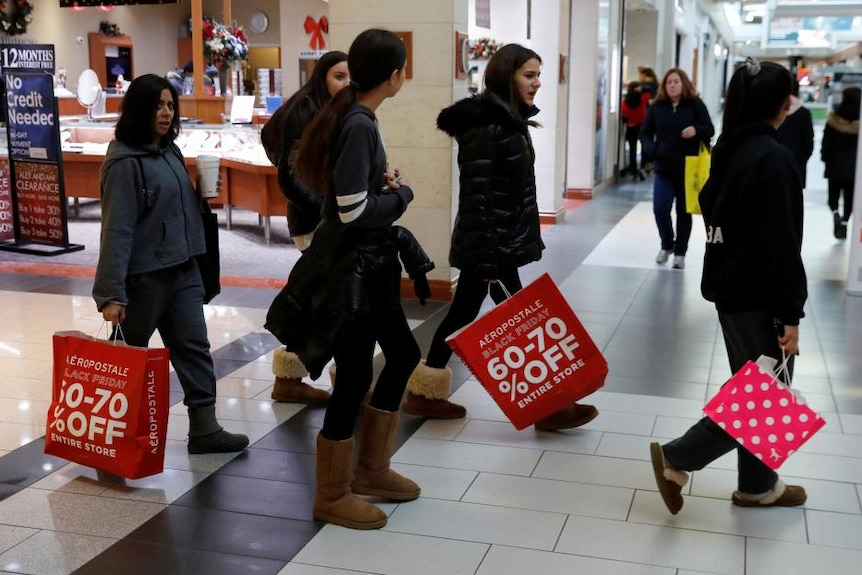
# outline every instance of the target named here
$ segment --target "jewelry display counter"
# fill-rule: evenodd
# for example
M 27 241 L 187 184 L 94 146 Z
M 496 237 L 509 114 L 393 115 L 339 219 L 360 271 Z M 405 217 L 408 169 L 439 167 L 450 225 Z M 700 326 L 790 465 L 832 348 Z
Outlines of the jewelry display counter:
M 284 216 L 287 212 L 287 202 L 277 184 L 277 170 L 267 159 L 260 142 L 259 125 L 239 126 L 198 124 L 184 127 L 176 141 L 184 156 L 192 180 L 197 178 L 195 158 L 201 154 L 221 156 L 220 173 L 220 192 L 218 197 L 209 200 L 211 204 L 224 206 L 227 230 L 231 228 L 231 210 L 235 207 L 256 212 L 263 228 L 265 241 L 269 244 L 271 237 L 270 216 Z M 61 139 L 66 197 L 75 199 L 75 216 L 79 198 L 100 198 L 99 170 L 104 158 L 108 144 L 113 137 L 114 126 L 103 123 L 72 122 L 61 125 Z

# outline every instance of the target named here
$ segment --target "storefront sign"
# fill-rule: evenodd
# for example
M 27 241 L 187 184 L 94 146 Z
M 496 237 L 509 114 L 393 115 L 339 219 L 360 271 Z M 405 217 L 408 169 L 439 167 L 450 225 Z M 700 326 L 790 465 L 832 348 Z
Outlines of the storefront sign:
M 6 89 L 6 120 L 9 155 L 9 183 L 14 242 L 2 244 L 2 249 L 44 255 L 51 255 L 84 248 L 69 244 L 68 234 L 57 106 L 53 90 L 53 77 L 55 57 L 53 45 L 2 45 L 0 49 L 0 58 Z M 52 250 L 29 248 L 25 244 L 32 244 L 60 247 Z
M 14 224 L 9 172 L 9 162 L 8 158 L 0 158 L 0 242 L 14 240 Z

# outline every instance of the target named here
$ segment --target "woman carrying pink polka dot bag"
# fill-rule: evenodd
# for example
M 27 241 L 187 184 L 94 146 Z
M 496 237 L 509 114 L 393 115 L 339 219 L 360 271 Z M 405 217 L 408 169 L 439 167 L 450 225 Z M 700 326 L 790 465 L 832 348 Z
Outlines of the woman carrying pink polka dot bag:
M 756 362 L 748 361 L 703 408 L 704 413 L 745 448 L 773 470 L 778 469 L 789 456 L 796 451 L 816 432 L 825 425 L 825 420 L 807 405 L 799 393 L 783 384 L 778 378 L 782 371 L 786 371 L 787 359 L 773 372 L 777 360 L 761 355 Z

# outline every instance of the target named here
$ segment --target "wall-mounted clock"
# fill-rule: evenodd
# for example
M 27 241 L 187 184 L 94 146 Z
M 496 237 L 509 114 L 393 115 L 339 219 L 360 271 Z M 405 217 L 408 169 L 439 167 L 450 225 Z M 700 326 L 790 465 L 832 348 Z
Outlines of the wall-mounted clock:
M 269 23 L 267 15 L 263 11 L 257 10 L 250 13 L 249 18 L 249 30 L 254 33 L 261 34 L 265 32 L 268 28 Z

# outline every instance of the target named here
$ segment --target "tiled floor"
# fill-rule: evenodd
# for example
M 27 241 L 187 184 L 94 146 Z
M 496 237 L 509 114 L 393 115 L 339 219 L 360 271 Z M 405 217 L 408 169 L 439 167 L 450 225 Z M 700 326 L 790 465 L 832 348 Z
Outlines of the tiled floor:
M 656 492 L 648 456 L 648 442 L 677 436 L 698 418 L 704 402 L 730 374 L 714 311 L 699 295 L 704 230 L 697 220 L 686 271 L 676 271 L 652 263 L 657 247 L 647 184 L 624 184 L 567 213 L 565 222 L 543 232 L 548 248 L 542 261 L 523 269 L 526 280 L 549 271 L 611 364 L 606 387 L 592 397 L 602 416 L 579 430 L 557 433 L 514 430 L 481 387 L 456 360 L 452 364 L 458 385 L 453 398 L 469 408 L 466 420 L 430 421 L 404 416 L 393 466 L 421 483 L 423 494 L 417 502 L 381 505 L 391 518 L 381 531 L 358 532 L 311 521 L 315 439 L 323 410 L 270 402 L 272 338 L 260 327 L 273 290 L 228 287 L 207 313 L 219 378 L 219 417 L 231 428 L 251 435 L 253 446 L 240 456 L 189 456 L 185 449 L 186 417 L 181 404 L 171 408 L 165 473 L 141 480 L 118 482 L 101 477 L 92 470 L 41 455 L 51 369 L 50 334 L 59 329 L 96 333 L 100 322 L 88 295 L 91 279 L 0 273 L 0 298 L 4 315 L 0 334 L 0 574 L 102 574 L 447 575 L 595 574 L 600 575 L 778 575 L 819 573 L 856 574 L 862 561 L 862 398 L 859 388 L 862 300 L 843 293 L 848 244 L 832 240 L 821 167 L 812 161 L 806 198 L 805 258 L 812 293 L 801 328 L 802 354 L 798 360 L 795 384 L 824 416 L 828 425 L 781 469 L 783 477 L 805 485 L 810 499 L 803 508 L 757 510 L 734 508 L 728 498 L 735 486 L 735 460 L 729 455 L 693 475 L 681 514 L 671 517 Z M 406 305 L 423 350 L 440 318 L 442 306 Z

